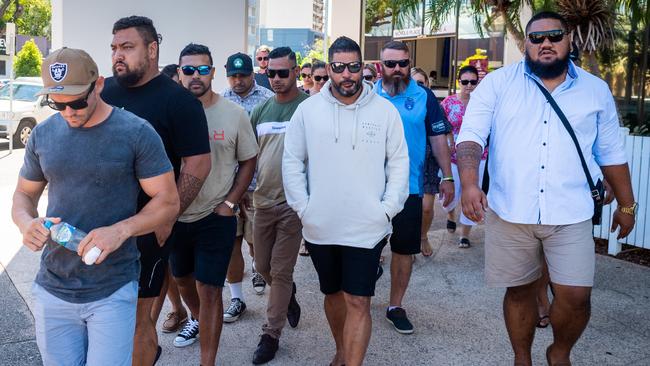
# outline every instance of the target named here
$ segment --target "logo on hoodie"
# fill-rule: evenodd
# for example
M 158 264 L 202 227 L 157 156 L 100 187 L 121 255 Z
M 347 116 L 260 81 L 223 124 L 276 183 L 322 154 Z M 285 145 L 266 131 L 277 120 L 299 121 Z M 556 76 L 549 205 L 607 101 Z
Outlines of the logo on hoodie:
M 361 138 L 362 143 L 374 144 L 378 144 L 381 142 L 378 136 L 381 130 L 381 128 L 379 124 L 371 122 L 362 122 L 361 127 L 363 134 Z

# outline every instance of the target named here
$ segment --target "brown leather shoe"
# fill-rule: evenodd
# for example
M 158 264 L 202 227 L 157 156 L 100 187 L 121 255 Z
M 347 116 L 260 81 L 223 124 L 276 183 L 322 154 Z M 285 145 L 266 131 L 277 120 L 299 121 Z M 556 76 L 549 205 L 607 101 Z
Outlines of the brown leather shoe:
M 187 316 L 187 312 L 183 310 L 182 312 L 171 312 L 167 314 L 166 319 L 163 324 L 162 329 L 163 333 L 172 333 L 178 331 L 182 325 L 186 322 L 188 318 Z

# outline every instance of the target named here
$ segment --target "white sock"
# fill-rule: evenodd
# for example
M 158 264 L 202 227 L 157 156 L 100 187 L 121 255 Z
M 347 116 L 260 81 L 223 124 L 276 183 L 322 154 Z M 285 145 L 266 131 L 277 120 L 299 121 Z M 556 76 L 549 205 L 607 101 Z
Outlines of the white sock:
M 238 298 L 243 302 L 244 302 L 244 298 L 242 290 L 242 282 L 237 282 L 239 283 L 229 283 L 229 286 L 231 294 L 231 299 Z
M 389 311 L 393 310 L 400 307 L 398 306 L 389 306 L 388 308 L 388 312 Z

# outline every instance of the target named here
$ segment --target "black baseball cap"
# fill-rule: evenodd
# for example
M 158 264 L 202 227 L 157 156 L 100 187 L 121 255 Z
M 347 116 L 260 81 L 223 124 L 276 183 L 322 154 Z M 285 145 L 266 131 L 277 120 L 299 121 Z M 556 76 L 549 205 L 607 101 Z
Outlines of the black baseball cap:
M 252 59 L 247 55 L 243 53 L 237 53 L 228 57 L 227 62 L 225 66 L 227 73 L 228 77 L 238 74 L 249 75 L 253 73 L 253 66 Z

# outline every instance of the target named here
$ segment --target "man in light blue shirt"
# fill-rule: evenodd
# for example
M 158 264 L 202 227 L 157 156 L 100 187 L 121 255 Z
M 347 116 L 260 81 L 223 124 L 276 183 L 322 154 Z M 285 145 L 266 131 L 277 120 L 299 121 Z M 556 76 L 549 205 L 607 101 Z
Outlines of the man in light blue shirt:
M 594 212 L 593 201 L 576 147 L 560 119 L 535 82 L 542 84 L 556 101 L 572 126 L 594 182 L 604 176 L 611 185 L 619 207 L 613 218 L 612 230 L 620 227 L 619 238 L 627 235 L 634 226 L 635 205 L 624 151 L 618 135 L 619 123 L 611 92 L 603 81 L 569 62 L 570 41 L 566 21 L 557 13 L 544 12 L 534 15 L 526 27 L 526 60 L 488 74 L 472 95 L 457 142 L 457 155 L 462 187 L 462 210 L 469 219 L 479 222 L 486 216 L 485 259 L 486 282 L 490 286 L 507 288 L 504 301 L 504 316 L 517 365 L 531 365 L 531 349 L 537 317 L 536 290 L 544 259 L 548 265 L 551 284 L 555 295 L 549 317 L 554 331 L 554 341 L 548 348 L 546 354 L 549 364 L 570 364 L 570 351 L 586 326 L 590 312 L 590 296 L 594 278 L 595 258 L 591 218 Z M 490 190 L 487 199 L 478 186 L 478 166 L 489 135 Z
M 426 143 L 431 144 L 433 154 L 444 175 L 440 188 L 440 194 L 443 198 L 443 206 L 447 206 L 454 197 L 454 186 L 451 171 L 450 154 L 446 136 L 451 130 L 434 95 L 428 88 L 419 86 L 410 76 L 410 51 L 404 42 L 393 41 L 385 44 L 381 53 L 383 65 L 382 72 L 382 79 L 376 83 L 375 89 L 378 95 L 388 100 L 399 112 L 402 122 L 409 155 L 409 194 L 403 210 L 392 219 L 393 230 L 390 241 L 392 255 L 391 260 L 391 286 L 389 306 L 386 313 L 387 319 L 400 334 L 413 334 L 414 328 L 402 307 L 402 301 L 409 283 L 413 263 L 412 256 L 421 252 L 422 201 L 424 176 L 425 153 Z

